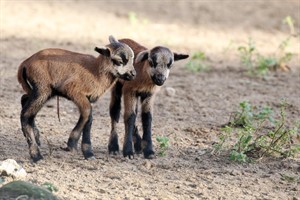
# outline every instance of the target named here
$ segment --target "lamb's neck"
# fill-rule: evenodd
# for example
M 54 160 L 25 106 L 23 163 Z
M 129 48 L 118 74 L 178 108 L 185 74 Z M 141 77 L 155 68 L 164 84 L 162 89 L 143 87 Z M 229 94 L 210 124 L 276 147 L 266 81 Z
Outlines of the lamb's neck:
M 96 77 L 99 81 L 102 88 L 107 88 L 111 86 L 116 80 L 116 78 L 112 73 L 113 64 L 112 63 L 110 60 L 110 58 L 105 56 L 99 55 L 97 59 L 97 65 L 96 70 L 94 73 Z

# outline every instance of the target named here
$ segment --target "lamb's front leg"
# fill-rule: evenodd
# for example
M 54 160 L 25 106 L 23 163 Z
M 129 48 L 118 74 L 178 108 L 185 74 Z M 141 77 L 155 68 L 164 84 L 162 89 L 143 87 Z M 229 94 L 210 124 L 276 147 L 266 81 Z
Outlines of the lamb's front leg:
M 142 112 L 142 122 L 143 130 L 142 143 L 142 147 L 144 155 L 145 158 L 149 158 L 149 159 L 153 158 L 155 152 L 153 151 L 152 136 L 152 110 L 153 100 L 154 98 L 152 93 L 147 93 L 142 95 L 141 94 Z
M 125 110 L 124 115 L 125 131 L 125 135 L 123 147 L 123 156 L 126 157 L 128 156 L 130 159 L 133 158 L 133 134 L 135 130 L 136 112 L 136 107 L 137 97 L 135 93 L 127 93 L 125 94 L 124 95 L 124 104 Z
M 111 130 L 108 147 L 109 153 L 113 153 L 116 154 L 119 150 L 118 136 L 117 127 L 119 121 L 121 109 L 121 104 L 122 90 L 123 84 L 119 82 L 117 82 L 111 91 L 110 109 L 111 125 Z

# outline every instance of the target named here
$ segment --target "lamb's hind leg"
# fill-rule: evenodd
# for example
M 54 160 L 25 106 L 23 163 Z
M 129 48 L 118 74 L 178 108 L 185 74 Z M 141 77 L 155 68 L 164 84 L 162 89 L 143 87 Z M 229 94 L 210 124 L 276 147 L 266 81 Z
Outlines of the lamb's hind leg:
M 31 126 L 33 127 L 33 131 L 35 136 L 36 143 L 38 144 L 39 147 L 41 145 L 40 141 L 39 137 L 40 139 L 40 134 L 38 129 L 35 123 L 35 115 L 34 118 L 32 121 Z M 21 98 L 21 102 L 22 108 L 23 110 L 23 108 L 26 104 L 28 100 L 29 96 L 28 94 L 24 94 Z
M 135 130 L 136 112 L 135 108 L 136 110 L 137 97 L 135 93 L 131 93 L 129 92 L 124 94 L 124 100 L 125 110 L 124 115 L 125 131 L 125 135 L 123 147 L 123 156 L 126 157 L 128 156 L 130 159 L 133 158 L 133 135 Z
M 123 85 L 119 82 L 117 82 L 115 86 L 112 88 L 110 105 L 110 109 L 111 125 L 111 130 L 108 147 L 109 153 L 113 153 L 116 154 L 119 150 L 118 137 L 117 126 L 119 121 L 121 108 L 122 89 Z
M 23 133 L 27 140 L 27 142 L 29 146 L 29 152 L 31 157 L 34 162 L 36 162 L 41 159 L 42 159 L 42 154 L 41 156 L 40 151 L 37 144 L 34 128 L 35 124 L 34 123 L 34 119 L 37 113 L 48 99 L 51 93 L 51 89 L 45 88 L 38 91 L 35 88 L 30 95 L 30 96 L 22 98 L 22 108 L 21 115 L 20 120 L 21 118 L 21 124 Z M 25 102 L 24 98 L 27 98 L 26 103 L 23 102 Z

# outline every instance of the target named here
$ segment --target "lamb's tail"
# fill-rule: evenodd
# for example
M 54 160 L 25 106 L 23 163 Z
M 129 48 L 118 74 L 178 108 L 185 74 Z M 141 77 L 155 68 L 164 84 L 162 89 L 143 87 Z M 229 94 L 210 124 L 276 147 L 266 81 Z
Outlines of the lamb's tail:
M 18 80 L 22 87 L 24 91 L 28 94 L 32 93 L 33 87 L 28 80 L 28 79 L 25 66 L 21 65 L 19 68 L 17 78 L 18 76 Z

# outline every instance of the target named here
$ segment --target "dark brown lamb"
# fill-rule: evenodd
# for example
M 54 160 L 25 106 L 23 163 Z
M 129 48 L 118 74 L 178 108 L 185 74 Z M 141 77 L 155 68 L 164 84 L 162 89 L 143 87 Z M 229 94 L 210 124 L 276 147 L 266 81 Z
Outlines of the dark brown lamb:
M 120 117 L 121 103 L 121 99 L 123 95 L 125 109 L 124 113 L 125 133 L 123 148 L 123 153 L 124 157 L 133 158 L 133 142 L 136 153 L 143 151 L 145 158 L 152 158 L 154 154 L 151 135 L 152 135 L 152 110 L 155 94 L 168 78 L 170 70 L 174 61 L 188 58 L 189 55 L 173 53 L 167 47 L 157 46 L 150 50 L 134 41 L 129 39 L 121 39 L 120 41 L 126 44 L 132 48 L 136 57 L 134 66 L 138 75 L 135 80 L 131 81 L 118 80 L 116 84 L 112 89 L 110 107 L 111 125 L 112 127 L 108 146 L 109 152 L 115 153 L 119 151 L 118 136 L 117 126 Z M 142 138 L 138 135 L 138 130 L 135 124 L 136 121 L 138 97 L 141 102 L 143 134 Z

